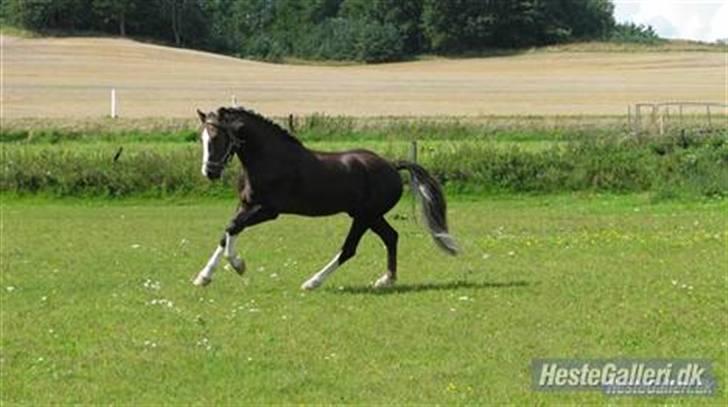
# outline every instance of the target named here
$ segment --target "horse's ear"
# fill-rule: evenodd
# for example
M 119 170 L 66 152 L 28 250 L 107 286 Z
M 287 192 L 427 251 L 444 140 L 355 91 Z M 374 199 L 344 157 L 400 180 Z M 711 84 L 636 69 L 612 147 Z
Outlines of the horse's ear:
M 206 114 L 204 113 L 199 109 L 197 109 L 198 118 L 199 117 L 201 122 L 204 123 L 206 120 Z

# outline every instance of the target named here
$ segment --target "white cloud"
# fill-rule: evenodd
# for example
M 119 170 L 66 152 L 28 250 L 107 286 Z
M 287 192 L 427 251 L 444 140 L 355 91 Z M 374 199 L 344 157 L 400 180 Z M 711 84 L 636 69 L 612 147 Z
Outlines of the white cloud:
M 723 4 L 720 8 L 715 14 L 711 22 L 711 30 L 710 37 L 713 39 L 728 39 L 728 4 Z
M 615 17 L 618 22 L 633 22 L 639 24 L 652 25 L 659 35 L 668 38 L 678 38 L 705 41 L 714 41 L 718 39 L 728 38 L 728 0 L 614 0 L 615 8 Z

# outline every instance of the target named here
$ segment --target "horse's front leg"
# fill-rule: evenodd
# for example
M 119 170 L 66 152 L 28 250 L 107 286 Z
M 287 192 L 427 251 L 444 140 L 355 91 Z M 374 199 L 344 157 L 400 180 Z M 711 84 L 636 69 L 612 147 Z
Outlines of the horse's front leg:
M 220 244 L 224 247 L 223 255 L 228 261 L 232 268 L 241 276 L 245 271 L 246 266 L 244 261 L 238 254 L 235 250 L 235 241 L 237 237 L 236 235 L 232 235 L 226 231 L 224 235 Z
M 239 233 L 247 227 L 269 220 L 276 218 L 278 213 L 260 205 L 254 205 L 247 207 L 242 207 L 238 212 L 226 229 L 224 234 L 218 246 L 203 269 L 197 275 L 193 282 L 194 285 L 203 286 L 209 284 L 212 280 L 213 273 L 220 261 L 221 257 L 225 256 L 238 274 L 242 274 L 245 269 L 245 263 L 237 254 L 235 250 L 235 241 Z

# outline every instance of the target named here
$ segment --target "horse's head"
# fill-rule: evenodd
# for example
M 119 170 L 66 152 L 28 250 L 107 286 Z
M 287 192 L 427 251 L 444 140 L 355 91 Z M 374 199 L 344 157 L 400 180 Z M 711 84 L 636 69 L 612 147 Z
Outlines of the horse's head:
M 197 112 L 201 122 L 201 126 L 200 139 L 203 151 L 201 173 L 211 180 L 219 179 L 226 165 L 240 146 L 240 140 L 238 135 L 243 125 L 241 121 L 230 121 L 216 113 L 212 112 L 206 114 L 198 109 Z

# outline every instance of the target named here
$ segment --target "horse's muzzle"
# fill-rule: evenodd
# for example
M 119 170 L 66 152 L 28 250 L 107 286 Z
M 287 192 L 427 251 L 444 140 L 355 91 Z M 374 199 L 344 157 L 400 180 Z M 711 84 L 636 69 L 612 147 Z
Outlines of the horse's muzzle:
M 216 180 L 221 178 L 223 168 L 219 166 L 207 164 L 208 165 L 203 165 L 202 170 L 203 175 L 204 175 L 210 180 Z

